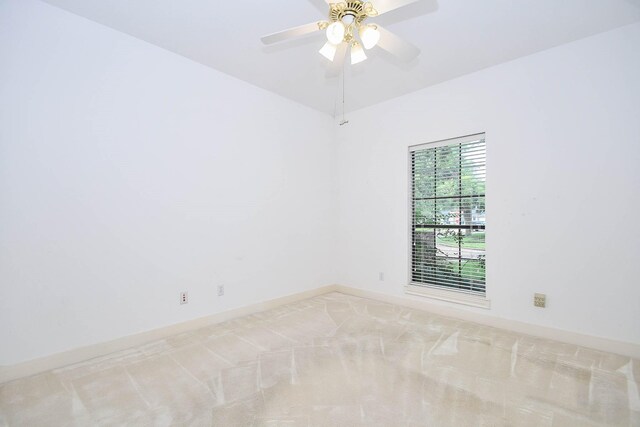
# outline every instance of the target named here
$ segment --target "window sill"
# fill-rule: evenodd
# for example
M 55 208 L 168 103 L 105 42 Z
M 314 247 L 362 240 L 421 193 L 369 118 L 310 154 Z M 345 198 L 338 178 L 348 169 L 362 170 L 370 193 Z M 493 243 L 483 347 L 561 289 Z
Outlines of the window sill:
M 410 284 L 405 286 L 405 293 L 407 294 L 420 296 L 450 302 L 487 309 L 490 309 L 491 304 L 489 300 L 484 296 L 430 287 L 423 285 Z

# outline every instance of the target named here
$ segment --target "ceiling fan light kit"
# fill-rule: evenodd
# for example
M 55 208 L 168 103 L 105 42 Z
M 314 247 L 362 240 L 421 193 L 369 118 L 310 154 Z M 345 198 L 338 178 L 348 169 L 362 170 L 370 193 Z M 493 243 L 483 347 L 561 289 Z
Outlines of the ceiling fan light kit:
M 342 42 L 345 36 L 346 29 L 344 24 L 340 21 L 331 23 L 327 28 L 326 34 L 328 41 L 334 45 L 336 45 Z
M 357 42 L 353 42 L 351 45 L 351 64 L 356 64 L 361 62 L 367 59 L 367 57 L 361 44 Z
M 380 38 L 380 33 L 376 25 L 364 25 L 360 27 L 359 32 L 360 38 L 365 49 L 369 50 L 375 46 L 378 42 Z
M 374 0 L 370 2 L 361 0 L 351 0 L 334 3 L 329 0 L 325 0 L 329 5 L 328 21 L 319 21 L 261 37 L 263 44 L 271 44 L 319 31 L 325 30 L 327 41 L 319 51 L 324 57 L 338 65 L 342 64 L 348 47 L 351 52 L 351 64 L 356 64 L 367 59 L 364 49 L 369 50 L 376 46 L 389 52 L 404 61 L 409 61 L 417 57 L 419 51 L 416 47 L 376 24 L 364 23 L 368 19 L 420 0 Z
M 325 44 L 319 51 L 324 57 L 331 61 L 333 61 L 336 53 L 337 51 L 337 46 L 328 41 Z
M 331 22 L 327 29 L 327 37 L 330 42 L 335 45 L 343 42 L 347 43 L 351 50 L 351 65 L 356 64 L 368 59 L 361 45 L 365 45 L 365 40 L 361 37 L 366 34 L 366 45 L 368 50 L 373 47 L 379 39 L 379 34 L 376 26 L 370 26 L 362 23 L 369 17 L 377 16 L 379 14 L 370 2 L 364 2 L 360 0 L 353 0 L 348 2 L 330 3 L 329 17 Z M 360 45 L 354 34 L 358 34 L 362 42 Z

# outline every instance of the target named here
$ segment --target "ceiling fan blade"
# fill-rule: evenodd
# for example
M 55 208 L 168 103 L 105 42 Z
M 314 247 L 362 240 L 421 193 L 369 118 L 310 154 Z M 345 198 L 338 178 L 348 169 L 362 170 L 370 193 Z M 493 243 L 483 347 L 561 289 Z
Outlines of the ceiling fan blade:
M 388 52 L 399 59 L 405 62 L 409 62 L 417 57 L 420 53 L 420 49 L 393 33 L 377 25 L 378 29 L 380 32 L 380 38 L 377 44 L 377 46 Z
M 330 0 L 309 0 L 321 13 L 326 14 L 327 12 L 327 7 L 330 3 Z
M 399 8 L 411 4 L 420 0 L 373 0 L 372 3 L 374 7 L 378 13 L 380 15 Z
M 321 30 L 322 21 L 318 21 L 314 22 L 271 34 L 267 35 L 261 37 L 261 41 L 266 45 L 272 44 L 280 42 L 305 35 Z
M 343 66 L 347 52 L 348 44 L 344 42 L 337 46 L 337 47 L 333 62 L 329 65 L 326 74 L 327 77 L 334 77 L 339 75 L 343 70 Z

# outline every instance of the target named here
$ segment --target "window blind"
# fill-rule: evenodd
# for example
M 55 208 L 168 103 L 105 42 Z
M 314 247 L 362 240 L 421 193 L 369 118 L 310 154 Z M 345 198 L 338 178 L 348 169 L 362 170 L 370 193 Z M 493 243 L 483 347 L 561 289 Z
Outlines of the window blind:
M 485 219 L 486 144 L 484 133 L 465 137 L 410 147 L 411 181 L 411 284 L 484 295 L 486 280 L 485 240 L 486 232 Z

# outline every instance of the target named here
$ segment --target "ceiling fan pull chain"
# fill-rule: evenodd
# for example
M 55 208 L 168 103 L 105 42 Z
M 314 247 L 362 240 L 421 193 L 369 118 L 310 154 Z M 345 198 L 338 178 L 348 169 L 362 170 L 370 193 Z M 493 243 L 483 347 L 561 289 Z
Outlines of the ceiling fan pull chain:
M 338 125 L 342 126 L 349 123 L 347 119 L 346 121 L 345 114 L 345 64 L 343 61 L 342 68 L 343 66 L 342 75 L 342 121 Z

